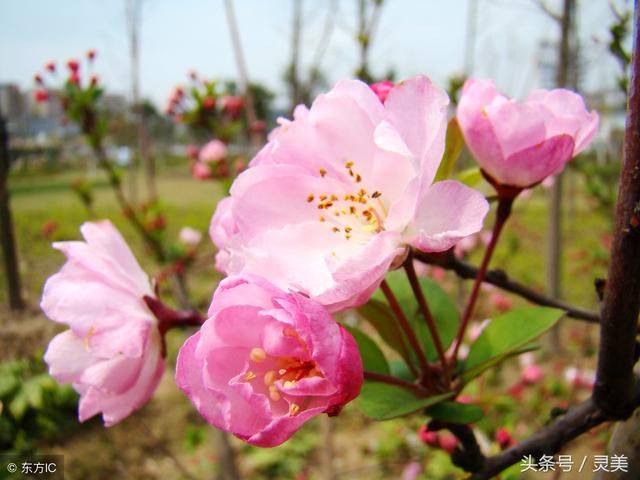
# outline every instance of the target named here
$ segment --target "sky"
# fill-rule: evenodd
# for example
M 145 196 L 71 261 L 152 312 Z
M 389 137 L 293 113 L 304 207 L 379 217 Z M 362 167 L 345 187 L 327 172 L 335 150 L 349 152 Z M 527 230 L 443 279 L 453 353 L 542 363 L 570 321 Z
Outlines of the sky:
M 95 71 L 110 92 L 128 94 L 131 90 L 129 48 L 124 0 L 0 0 L 0 83 L 11 82 L 26 88 L 32 87 L 32 77 L 49 61 L 63 62 L 70 58 L 81 58 L 88 48 L 99 51 Z M 206 77 L 228 79 L 236 77 L 236 66 L 222 0 L 143 0 L 140 47 L 141 93 L 162 108 L 175 85 L 187 83 L 187 72 L 194 69 Z M 380 75 L 393 68 L 398 79 L 424 73 L 444 87 L 449 76 L 463 71 L 468 2 L 475 0 L 386 0 L 370 57 L 373 73 Z M 541 82 L 537 70 L 541 40 L 557 40 L 558 27 L 536 4 L 536 0 L 476 0 L 478 9 L 474 75 L 493 79 L 501 89 L 514 96 L 522 96 Z M 286 92 L 281 75 L 290 58 L 292 0 L 235 0 L 235 8 L 251 81 L 261 81 L 277 94 L 279 103 L 285 105 Z M 584 86 L 586 91 L 613 87 L 618 67 L 607 51 L 608 29 L 613 20 L 608 0 L 579 0 L 579 35 L 588 72 Z M 330 45 L 320 65 L 330 83 L 352 76 L 357 61 L 355 0 L 335 0 L 338 9 Z M 308 64 L 313 56 L 331 0 L 303 0 L 302 62 Z M 559 11 L 560 0 L 546 0 L 549 6 Z M 628 5 L 630 0 L 615 0 L 620 5 Z

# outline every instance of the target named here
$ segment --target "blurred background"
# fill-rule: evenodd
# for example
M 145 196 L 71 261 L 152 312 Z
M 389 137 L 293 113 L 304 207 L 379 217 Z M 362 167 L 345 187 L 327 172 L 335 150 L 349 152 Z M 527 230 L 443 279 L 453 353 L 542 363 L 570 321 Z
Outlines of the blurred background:
M 453 105 L 466 77 L 491 78 L 502 92 L 521 99 L 533 89 L 563 86 L 580 92 L 601 117 L 600 130 L 590 149 L 573 162 L 563 177 L 531 192 L 519 203 L 493 264 L 525 284 L 589 309 L 598 306 L 591 280 L 605 276 L 622 144 L 632 2 L 622 0 L 454 0 L 446 2 L 405 0 L 64 0 L 4 0 L 0 5 L 0 113 L 3 119 L 1 186 L 3 229 L 3 273 L 0 277 L 0 451 L 64 453 L 67 479 L 137 478 L 224 478 L 232 447 L 241 478 L 422 478 L 427 479 L 464 478 L 461 471 L 451 466 L 445 449 L 426 446 L 419 436 L 420 418 L 371 423 L 351 404 L 338 419 L 315 419 L 283 447 L 267 451 L 231 441 L 223 445 L 176 388 L 168 371 L 154 401 L 123 423 L 105 431 L 98 418 L 78 426 L 76 419 L 77 397 L 70 388 L 57 386 L 46 374 L 40 357 L 57 328 L 38 311 L 43 282 L 65 261 L 50 245 L 52 241 L 79 238 L 78 225 L 90 219 L 109 218 L 120 228 L 149 274 L 157 277 L 184 270 L 191 303 L 205 310 L 220 276 L 213 268 L 215 249 L 208 240 L 207 229 L 217 201 L 225 195 L 234 172 L 241 171 L 281 116 L 289 118 L 295 105 L 309 102 L 340 79 L 358 77 L 369 83 L 425 74 L 450 93 Z M 500 450 L 499 427 L 505 427 L 515 442 L 543 424 L 552 406 L 561 408 L 589 393 L 598 333 L 584 324 L 570 324 L 551 333 L 542 350 L 491 374 L 468 392 L 478 404 L 494 405 L 479 425 L 486 448 Z M 155 262 L 113 195 L 109 177 L 100 168 L 85 128 L 68 110 L 69 59 L 80 63 L 77 87 L 97 94 L 91 104 L 105 121 L 101 147 L 115 166 L 128 200 L 151 233 L 167 247 L 169 261 Z M 197 173 L 198 149 L 214 137 L 223 139 L 234 162 L 232 172 Z M 576 455 L 602 453 L 610 432 L 604 427 L 572 444 L 567 451 Z M 479 315 L 487 317 L 526 302 L 497 291 L 488 291 Z M 432 267 L 421 272 L 435 279 L 456 298 L 463 298 L 469 287 L 449 273 Z M 480 259 L 482 240 L 481 236 L 459 253 L 476 264 Z M 168 357 L 172 359 L 188 332 L 170 332 Z M 547 473 L 526 477 L 516 469 L 502 478 L 552 478 Z M 474 165 L 469 153 L 463 151 L 459 174 Z M 185 226 L 202 235 L 198 242 L 184 234 Z M 241 111 L 233 112 L 229 98 L 240 99 Z M 558 472 L 554 479 L 584 478 Z M 216 108 L 214 121 L 202 114 Z

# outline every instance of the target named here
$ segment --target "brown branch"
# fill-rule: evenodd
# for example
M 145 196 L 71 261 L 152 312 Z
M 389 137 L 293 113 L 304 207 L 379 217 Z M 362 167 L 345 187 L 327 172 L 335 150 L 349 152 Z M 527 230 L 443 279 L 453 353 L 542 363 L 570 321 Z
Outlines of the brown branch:
M 637 52 L 640 47 L 640 10 L 636 8 L 634 14 L 634 41 L 626 124 L 623 163 L 620 176 L 615 228 L 607 280 L 602 307 L 600 345 L 594 397 L 600 407 L 617 418 L 629 416 L 631 406 L 635 340 L 640 307 L 640 57 Z
M 509 278 L 504 271 L 497 269 L 487 271 L 484 282 L 498 287 L 504 290 L 518 295 L 538 305 L 547 306 L 561 309 L 566 311 L 568 316 L 575 319 L 586 321 L 592 323 L 600 323 L 600 317 L 598 313 L 579 308 L 565 302 L 553 299 L 526 286 Z M 432 254 L 416 251 L 414 253 L 415 258 L 425 263 L 437 266 L 455 272 L 460 278 L 467 279 L 472 279 L 476 278 L 478 268 L 457 257 L 451 252 L 447 252 L 443 254 Z
M 468 480 L 481 480 L 490 479 L 507 468 L 521 461 L 526 457 L 531 456 L 535 459 L 545 455 L 552 455 L 560 451 L 563 446 L 580 435 L 605 422 L 613 420 L 613 418 L 599 408 L 592 397 L 584 402 L 574 407 L 532 436 L 518 444 L 496 455 L 486 458 L 481 469 L 476 471 Z M 634 408 L 640 405 L 640 378 L 636 377 L 631 383 L 633 396 L 631 402 Z

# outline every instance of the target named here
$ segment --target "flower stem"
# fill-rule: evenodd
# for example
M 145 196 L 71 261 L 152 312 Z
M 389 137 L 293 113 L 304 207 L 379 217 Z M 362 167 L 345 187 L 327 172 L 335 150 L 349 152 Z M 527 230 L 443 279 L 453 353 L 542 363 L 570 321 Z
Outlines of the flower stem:
M 143 299 L 147 306 L 158 320 L 158 328 L 163 336 L 169 329 L 186 326 L 201 326 L 206 319 L 197 310 L 175 310 L 169 307 L 156 298 L 151 296 L 145 295 Z
M 464 312 L 462 321 L 459 328 L 452 356 L 453 360 L 457 359 L 458 353 L 464 337 L 469 322 L 473 314 L 480 287 L 484 279 L 499 237 L 504 226 L 511 213 L 511 208 L 515 197 L 507 196 L 501 196 L 499 199 L 495 221 L 490 242 L 486 249 L 484 257 L 477 273 L 467 306 Z
M 364 376 L 365 380 L 383 383 L 398 386 L 405 389 L 410 391 L 418 396 L 424 397 L 427 392 L 421 388 L 417 385 L 406 381 L 399 378 L 388 375 L 378 373 L 364 370 Z
M 415 334 L 398 301 L 386 280 L 383 280 L 380 287 L 390 307 L 394 313 L 401 327 L 417 357 L 423 377 L 429 388 L 432 386 L 431 371 L 424 353 Z
M 445 354 L 439 334 L 426 300 L 413 265 L 413 256 L 411 253 L 407 258 L 404 264 L 405 271 L 409 280 L 411 287 L 419 305 L 421 313 L 425 319 L 442 366 L 442 370 L 447 388 L 450 386 L 450 381 L 449 370 Z

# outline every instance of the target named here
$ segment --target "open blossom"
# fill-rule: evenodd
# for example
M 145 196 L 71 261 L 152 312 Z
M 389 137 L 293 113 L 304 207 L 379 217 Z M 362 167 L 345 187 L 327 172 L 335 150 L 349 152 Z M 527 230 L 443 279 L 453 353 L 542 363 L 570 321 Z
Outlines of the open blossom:
M 198 180 L 204 180 L 208 179 L 212 177 L 212 173 L 208 165 L 204 163 L 197 161 L 192 164 L 191 169 L 191 173 L 194 178 Z
M 212 241 L 218 249 L 218 253 L 216 254 L 215 267 L 220 273 L 226 273 L 229 268 L 230 254 L 228 249 L 230 248 L 232 239 L 237 232 L 237 229 L 231 211 L 231 197 L 226 197 L 219 201 L 211 221 L 209 232 Z
M 533 91 L 524 102 L 517 102 L 498 93 L 491 81 L 470 79 L 464 85 L 458 107 L 458 121 L 468 146 L 485 173 L 500 185 L 525 188 L 535 185 L 549 176 L 559 173 L 567 162 L 585 148 L 596 133 L 599 121 L 597 113 L 587 111 L 582 97 L 572 91 L 561 89 Z
M 448 99 L 445 93 L 423 76 L 400 83 L 390 91 L 383 105 L 367 84 L 354 80 L 339 82 L 330 92 L 317 98 L 311 108 L 297 107 L 292 121 L 282 120 L 280 127 L 271 134 L 269 142 L 252 161 L 250 167 L 237 178 L 231 189 L 231 199 L 226 206 L 233 220 L 235 235 L 226 246 L 229 256 L 226 269 L 229 274 L 253 274 L 265 277 L 284 290 L 296 290 L 313 298 L 334 311 L 364 303 L 378 286 L 388 270 L 402 262 L 410 245 L 424 251 L 445 251 L 461 239 L 480 230 L 489 206 L 481 194 L 456 181 L 444 181 L 432 184 L 443 154 Z
M 49 373 L 60 383 L 72 383 L 73 387 L 81 396 L 79 407 L 79 420 L 83 421 L 101 412 L 106 426 L 115 425 L 149 400 L 161 379 L 165 366 L 162 354 L 162 342 L 156 319 L 143 300 L 143 296 L 153 296 L 148 277 L 142 270 L 122 237 L 109 221 L 82 224 L 81 231 L 85 241 L 54 242 L 54 247 L 66 254 L 67 262 L 58 273 L 49 278 L 44 287 L 41 308 L 50 319 L 68 325 L 69 329 L 53 338 L 48 347 L 44 358 L 49 367 Z
M 214 296 L 209 312 L 209 318 L 198 332 L 187 340 L 179 352 L 176 368 L 176 383 L 189 397 L 197 409 L 209 423 L 257 446 L 271 447 L 283 443 L 309 419 L 322 413 L 337 414 L 342 406 L 358 396 L 363 380 L 362 364 L 356 344 L 352 336 L 332 319 L 324 307 L 299 294 L 283 292 L 261 279 L 232 277 L 221 282 Z
M 199 152 L 199 161 L 203 163 L 215 163 L 220 161 L 227 157 L 227 149 L 225 144 L 221 140 L 215 139 L 206 144 Z

